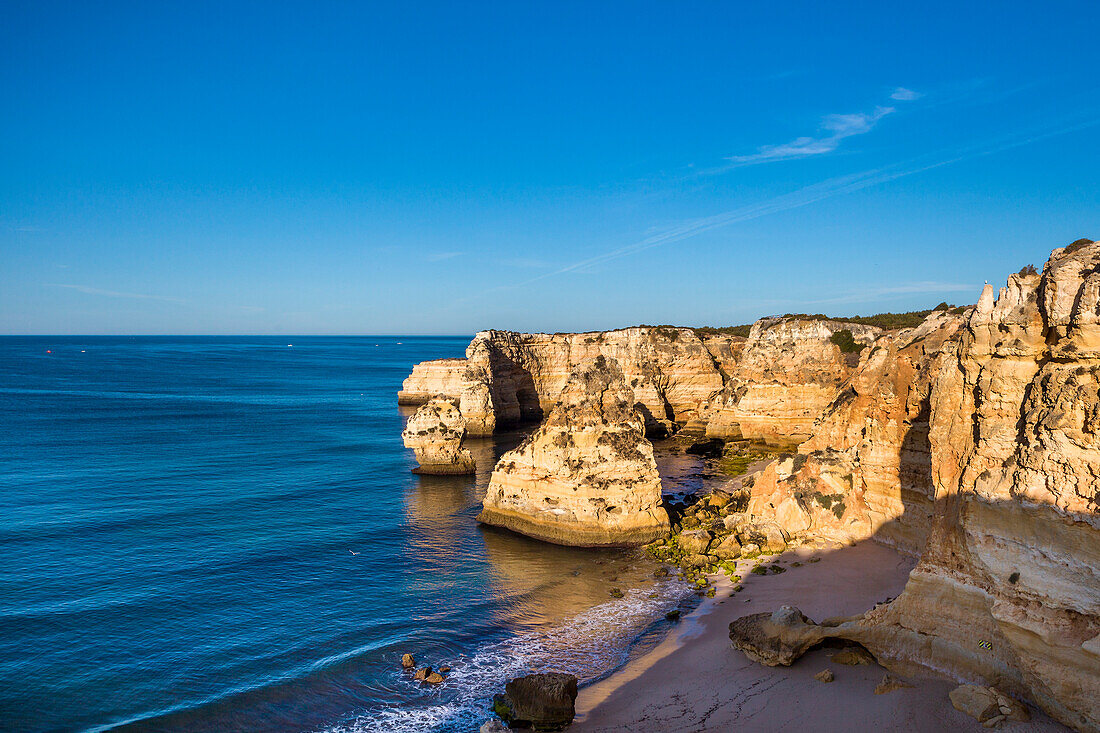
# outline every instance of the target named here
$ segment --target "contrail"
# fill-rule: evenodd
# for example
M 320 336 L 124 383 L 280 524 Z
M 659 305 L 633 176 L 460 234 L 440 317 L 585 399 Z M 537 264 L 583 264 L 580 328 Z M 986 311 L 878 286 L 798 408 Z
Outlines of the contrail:
M 889 166 L 825 180 L 766 201 L 687 222 L 666 232 L 651 236 L 638 242 L 589 258 L 521 282 L 518 286 L 526 285 L 540 280 L 598 264 L 666 244 L 679 241 L 718 228 L 809 205 L 825 199 L 917 174 L 965 160 L 990 155 L 1045 139 L 1099 125 L 1100 119 L 1091 119 L 1076 124 L 1027 136 L 1019 134 L 1007 137 L 994 146 L 955 151 L 951 157 L 924 164 L 917 164 L 920 158 Z
M 604 263 L 660 246 L 681 241 L 715 229 L 806 206 L 830 198 L 967 160 L 987 156 L 1050 138 L 1100 125 L 1100 118 L 1091 118 L 1053 129 L 1042 130 L 1031 133 L 1015 133 L 1004 136 L 992 145 L 972 146 L 941 152 L 939 156 L 930 154 L 891 165 L 824 180 L 774 198 L 705 217 L 687 221 L 675 227 L 628 245 L 579 261 L 517 283 L 503 285 L 481 291 L 480 295 L 506 289 L 522 287 L 553 277 Z M 940 159 L 927 162 L 932 156 Z

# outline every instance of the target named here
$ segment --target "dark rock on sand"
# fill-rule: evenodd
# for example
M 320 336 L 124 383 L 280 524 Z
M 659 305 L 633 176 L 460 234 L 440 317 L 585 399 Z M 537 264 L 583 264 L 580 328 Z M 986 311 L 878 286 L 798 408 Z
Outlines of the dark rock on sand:
M 494 696 L 493 711 L 511 728 L 530 727 L 537 731 L 559 731 L 571 724 L 575 715 L 575 702 L 577 695 L 577 679 L 574 675 L 556 672 L 533 674 L 511 680 L 505 687 L 505 694 Z
M 729 634 L 734 647 L 742 651 L 751 659 L 767 666 L 788 666 L 810 648 L 824 639 L 825 635 L 818 626 L 794 607 L 784 606 L 773 613 L 759 613 L 739 618 L 729 625 Z

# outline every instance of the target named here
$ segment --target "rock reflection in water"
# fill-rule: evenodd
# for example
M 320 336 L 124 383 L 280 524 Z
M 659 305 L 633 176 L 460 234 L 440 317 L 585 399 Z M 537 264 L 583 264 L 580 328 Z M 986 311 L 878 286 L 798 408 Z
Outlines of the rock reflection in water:
M 526 628 L 549 627 L 582 614 L 595 606 L 615 600 L 612 590 L 619 589 L 629 598 L 666 601 L 671 591 L 652 574 L 656 566 L 638 549 L 590 549 L 559 546 L 493 527 L 481 526 L 475 530 L 484 550 L 470 543 L 471 533 L 494 466 L 501 456 L 524 439 L 525 433 L 515 432 L 468 440 L 465 444 L 474 455 L 478 472 L 472 476 L 418 476 L 416 487 L 407 493 L 405 503 L 407 519 L 413 530 L 410 551 L 427 561 L 426 566 L 441 574 L 422 582 L 437 584 L 458 583 L 471 564 L 485 563 L 501 597 L 511 601 L 502 605 L 500 622 Z M 705 492 L 722 482 L 705 459 L 683 453 L 673 441 L 660 441 L 655 452 L 666 496 Z

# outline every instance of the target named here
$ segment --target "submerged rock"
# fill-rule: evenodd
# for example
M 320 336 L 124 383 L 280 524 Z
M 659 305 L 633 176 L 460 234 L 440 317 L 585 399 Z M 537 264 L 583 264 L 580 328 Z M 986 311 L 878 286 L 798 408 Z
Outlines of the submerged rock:
M 575 702 L 577 695 L 577 679 L 574 675 L 556 672 L 533 674 L 511 680 L 505 687 L 505 693 L 494 696 L 493 710 L 511 728 L 531 727 L 538 731 L 559 731 L 571 724 L 575 715 Z
M 615 360 L 599 357 L 580 366 L 563 388 L 559 401 L 542 426 L 517 448 L 505 454 L 494 469 L 478 520 L 558 544 L 582 546 L 628 546 L 645 544 L 669 533 L 669 520 L 661 501 L 661 484 L 651 445 L 644 435 L 644 421 L 634 406 L 634 395 L 624 382 L 622 372 Z
M 413 473 L 433 475 L 467 474 L 475 472 L 475 462 L 469 451 L 461 446 L 466 434 L 466 424 L 458 408 L 452 400 L 441 397 L 434 397 L 420 407 L 407 424 L 402 434 L 404 445 L 414 451 L 419 466 Z

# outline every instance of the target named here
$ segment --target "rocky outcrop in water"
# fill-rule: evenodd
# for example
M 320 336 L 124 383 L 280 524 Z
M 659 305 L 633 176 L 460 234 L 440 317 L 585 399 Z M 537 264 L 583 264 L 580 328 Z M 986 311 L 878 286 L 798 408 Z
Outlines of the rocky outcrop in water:
M 453 401 L 444 397 L 434 397 L 420 407 L 407 423 L 402 435 L 404 445 L 414 451 L 419 467 L 414 469 L 414 473 L 433 475 L 468 474 L 475 472 L 475 462 L 469 451 L 461 446 L 466 434 L 465 421 Z
M 401 389 L 398 393 L 398 404 L 407 405 L 422 405 L 437 395 L 459 397 L 465 377 L 466 359 L 452 359 L 429 360 L 414 365 L 412 372 L 404 381 Z
M 900 597 L 822 633 L 859 641 L 889 668 L 902 672 L 930 668 L 964 681 L 993 685 L 1011 695 L 1033 701 L 1056 719 L 1079 730 L 1100 730 L 1100 459 L 1100 244 L 1084 241 L 1054 252 L 1041 274 L 1013 274 L 997 296 L 988 285 L 976 306 L 954 325 L 948 313 L 891 343 L 880 343 L 883 365 L 870 353 L 850 386 L 850 406 L 835 404 L 799 457 L 801 465 L 778 466 L 755 486 L 750 512 L 769 516 L 797 533 L 871 535 L 920 552 L 920 560 Z
M 559 544 L 586 546 L 642 545 L 669 533 L 669 520 L 661 501 L 661 485 L 651 446 L 644 434 L 644 420 L 635 407 L 635 398 L 615 360 L 599 356 L 579 366 L 562 388 L 558 402 L 542 425 L 525 442 L 502 457 L 493 472 L 479 521 Z

